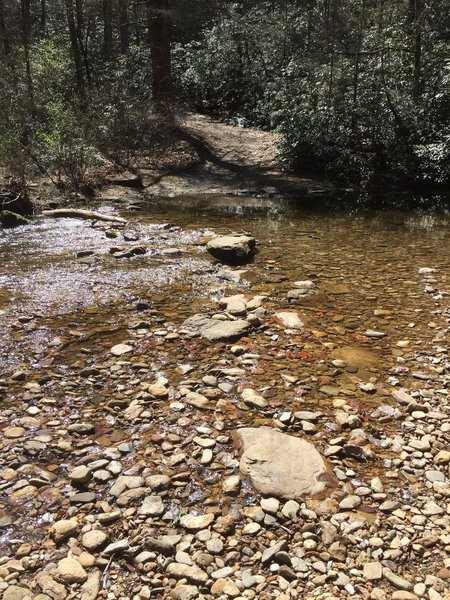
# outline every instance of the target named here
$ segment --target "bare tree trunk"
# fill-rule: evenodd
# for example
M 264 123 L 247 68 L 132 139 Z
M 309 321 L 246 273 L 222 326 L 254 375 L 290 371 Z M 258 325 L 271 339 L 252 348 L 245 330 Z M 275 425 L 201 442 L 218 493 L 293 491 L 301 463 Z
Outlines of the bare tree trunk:
M 78 94 L 82 103 L 86 102 L 86 94 L 82 58 L 79 43 L 77 32 L 77 26 L 75 21 L 73 0 L 65 0 L 66 11 L 72 52 L 74 61 Z
M 330 56 L 330 67 L 328 87 L 328 93 L 327 104 L 329 109 L 331 106 L 333 94 L 335 63 L 335 33 L 337 14 L 337 9 L 336 0 L 333 0 L 333 11 L 330 20 L 330 6 L 329 1 L 327 1 L 326 12 L 326 25 L 328 41 L 327 42 L 327 51 Z M 331 25 L 329 24 L 331 19 Z
M 149 32 L 151 40 L 151 51 L 153 86 L 153 99 L 157 105 L 161 105 L 171 100 L 173 91 L 171 69 L 171 24 L 169 11 L 170 9 L 170 0 L 150 0 L 149 11 Z
M 413 69 L 412 95 L 415 102 L 419 100 L 422 90 L 422 86 L 423 84 L 421 75 L 422 67 L 422 20 L 424 8 L 424 4 L 423 0 L 408 0 L 408 22 L 412 40 L 414 62 Z
M 46 27 L 47 21 L 47 0 L 41 0 L 40 5 L 40 28 L 41 32 L 44 32 Z
M 0 0 L 0 51 L 6 56 L 8 56 L 10 52 L 10 45 L 8 33 L 6 25 L 5 17 L 4 4 L 4 0 Z
M 25 60 L 26 75 L 29 99 L 31 105 L 34 105 L 34 98 L 33 81 L 32 77 L 29 50 L 31 30 L 30 0 L 21 0 L 22 28 L 22 36 Z
M 128 9 L 127 0 L 119 0 L 119 25 L 120 43 L 121 53 L 124 54 L 128 51 L 129 45 L 129 30 L 128 13 Z
M 113 34 L 112 25 L 113 11 L 112 0 L 103 0 L 103 8 L 104 30 L 104 52 L 106 57 L 109 58 L 111 57 L 113 49 Z
M 356 127 L 358 119 L 357 118 L 357 108 L 359 85 L 360 66 L 364 26 L 365 18 L 366 0 L 362 0 L 361 12 L 358 30 L 357 47 L 355 57 L 353 75 L 353 88 L 352 111 L 352 130 L 354 131 Z

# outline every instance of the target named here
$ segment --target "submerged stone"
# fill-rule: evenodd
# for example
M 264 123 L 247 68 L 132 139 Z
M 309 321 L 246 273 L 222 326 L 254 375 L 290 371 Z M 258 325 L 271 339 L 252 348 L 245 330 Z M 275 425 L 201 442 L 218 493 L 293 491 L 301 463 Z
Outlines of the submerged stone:
M 243 449 L 240 465 L 241 472 L 249 477 L 256 490 L 265 495 L 290 499 L 301 498 L 315 495 L 324 491 L 327 483 L 321 481 L 321 477 L 328 471 L 324 460 L 314 446 L 305 440 L 288 435 L 266 426 L 258 428 L 243 428 L 238 430 L 237 434 Z
M 238 319 L 234 321 L 223 321 L 218 319 L 214 319 L 200 314 L 198 314 L 191 317 L 184 322 L 182 327 L 189 330 L 195 331 L 210 341 L 225 341 L 238 339 L 250 331 L 252 325 L 247 321 L 242 319 Z
M 276 318 L 281 321 L 284 326 L 291 329 L 300 329 L 304 327 L 304 323 L 301 320 L 296 312 L 290 311 L 281 311 L 275 313 Z

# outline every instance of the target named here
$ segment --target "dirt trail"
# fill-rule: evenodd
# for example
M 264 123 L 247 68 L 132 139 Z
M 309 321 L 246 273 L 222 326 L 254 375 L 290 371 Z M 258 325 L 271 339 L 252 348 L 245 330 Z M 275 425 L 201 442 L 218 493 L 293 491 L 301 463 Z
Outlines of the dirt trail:
M 277 162 L 276 150 L 277 142 L 277 134 L 269 132 L 226 124 L 198 114 L 192 114 L 187 116 L 178 131 L 179 141 L 171 153 L 173 161 L 169 157 L 168 164 L 141 164 L 138 169 L 142 175 L 146 193 L 152 196 L 194 195 L 201 194 L 261 195 L 267 197 L 302 195 L 312 191 L 317 192 L 330 188 L 329 184 L 299 177 L 289 176 L 282 172 Z M 106 189 L 103 194 L 111 198 L 113 190 Z M 120 193 L 116 190 L 113 195 Z

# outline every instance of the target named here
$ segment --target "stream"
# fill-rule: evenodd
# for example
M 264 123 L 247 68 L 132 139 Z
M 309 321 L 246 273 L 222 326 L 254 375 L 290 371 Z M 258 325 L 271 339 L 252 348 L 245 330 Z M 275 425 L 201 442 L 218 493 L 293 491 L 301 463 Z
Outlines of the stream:
M 436 484 L 447 486 L 449 351 L 450 211 L 443 196 L 416 202 L 414 210 L 404 203 L 374 205 L 363 198 L 344 197 L 337 201 L 204 196 L 99 207 L 129 220 L 125 226 L 71 219 L 36 218 L 36 223 L 0 233 L 0 432 L 0 547 L 11 560 L 12 582 L 21 576 L 12 557 L 26 556 L 25 583 L 45 591 L 45 585 L 30 575 L 63 555 L 49 541 L 51 523 L 71 517 L 91 524 L 99 514 L 111 540 L 130 540 L 125 555 L 146 547 L 144 522 L 152 535 L 175 534 L 187 507 L 197 516 L 206 507 L 221 518 L 249 519 L 253 533 L 252 511 L 259 498 L 249 481 L 243 478 L 229 495 L 223 493 L 223 477 L 237 475 L 239 464 L 234 430 L 238 427 L 268 426 L 308 437 L 330 462 L 326 494 L 303 507 L 309 530 L 318 534 L 335 511 L 354 510 L 361 530 L 341 528 L 356 561 L 380 560 L 385 568 L 409 569 L 421 584 L 421 569 L 433 574 L 442 562 L 439 552 L 417 552 L 413 542 L 425 531 L 448 531 L 448 518 L 433 512 L 428 524 L 411 525 L 405 516 L 422 510 Z M 219 307 L 220 298 L 240 294 L 262 307 L 251 333 L 232 343 L 212 343 L 183 329 L 183 322 L 197 313 L 228 318 Z M 120 473 L 138 480 L 153 474 L 174 484 L 150 498 L 164 501 L 164 515 L 144 521 L 134 504 L 141 496 L 111 499 L 111 485 Z M 259 241 L 254 261 L 236 268 L 219 264 L 205 250 L 207 239 L 232 232 L 250 234 Z M 169 593 L 163 562 L 152 558 L 148 569 L 131 569 L 137 589 L 143 582 Z M 295 550 L 299 539 L 291 523 L 266 516 L 260 543 L 287 534 Z M 128 584 L 113 561 L 113 581 L 102 576 L 101 586 L 122 599 Z M 399 538 L 412 554 L 398 552 L 384 517 L 393 509 L 398 522 Z M 290 329 L 276 314 L 294 310 L 303 325 Z M 303 281 L 311 282 L 311 293 L 290 300 L 287 293 Z M 242 396 L 246 388 L 258 391 L 262 406 L 248 404 Z M 382 541 L 366 553 L 366 537 L 378 531 Z M 76 478 L 74 469 L 87 467 L 90 479 Z M 443 554 L 450 544 L 449 536 L 441 534 Z M 388 509 L 377 509 L 393 499 L 402 501 Z M 353 579 L 337 588 L 355 591 Z M 302 557 L 317 546 L 305 541 Z M 274 575 L 263 586 L 282 585 Z M 432 463 L 437 452 L 444 452 L 443 462 Z M 96 563 L 101 570 L 108 562 L 109 555 Z M 127 250 L 144 248 L 128 258 Z M 302 575 L 294 587 L 302 592 Z M 217 557 L 216 569 L 227 563 Z M 189 548 L 192 536 L 179 547 Z M 226 533 L 215 529 L 226 543 Z M 206 435 L 204 447 L 197 437 Z M 194 405 L 186 401 L 193 392 Z
M 410 210 L 362 210 L 355 200 L 339 205 L 330 203 L 318 209 L 301 201 L 286 201 L 249 198 L 200 197 L 191 199 L 167 199 L 153 206 L 146 206 L 138 213 L 122 212 L 130 221 L 129 230 L 136 241 L 124 242 L 120 233 L 116 240 L 105 236 L 105 224 L 93 227 L 87 222 L 74 219 L 41 219 L 38 224 L 0 232 L 0 338 L 2 342 L 1 374 L 13 369 L 23 360 L 37 365 L 50 343 L 67 327 L 71 329 L 121 324 L 124 308 L 142 299 L 168 316 L 181 320 L 196 311 L 204 303 L 236 288 L 279 297 L 295 280 L 310 279 L 319 282 L 323 293 L 309 308 L 310 324 L 325 331 L 330 341 L 339 345 L 353 332 L 383 327 L 395 339 L 411 338 L 411 343 L 423 343 L 434 335 L 427 324 L 431 317 L 434 303 L 431 297 L 424 295 L 417 275 L 420 268 L 430 266 L 442 272 L 448 269 L 450 256 L 449 229 L 450 217 L 438 196 L 434 209 Z M 230 231 L 249 232 L 260 241 L 259 253 L 253 264 L 247 266 L 239 284 L 235 286 L 232 275 L 215 268 L 202 243 L 207 238 Z M 136 243 L 146 245 L 147 254 L 127 259 L 115 259 L 108 251 L 115 246 L 132 246 Z M 374 307 L 392 311 L 391 315 L 374 317 Z M 92 255 L 76 258 L 79 251 Z M 394 350 L 390 341 L 389 356 Z

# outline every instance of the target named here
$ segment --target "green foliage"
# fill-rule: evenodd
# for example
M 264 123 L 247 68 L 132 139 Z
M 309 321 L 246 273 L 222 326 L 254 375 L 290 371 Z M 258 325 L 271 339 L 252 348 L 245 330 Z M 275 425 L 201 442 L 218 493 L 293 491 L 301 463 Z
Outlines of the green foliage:
M 389 4 L 349 1 L 312 2 L 299 0 L 287 2 L 244 2 L 232 4 L 193 41 L 176 48 L 177 79 L 181 92 L 197 109 L 267 128 L 275 128 L 281 133 L 280 158 L 287 169 L 326 172 L 341 181 L 372 185 L 388 177 L 400 183 L 445 182 L 450 178 L 448 156 L 450 89 L 448 71 L 449 42 L 438 16 L 450 8 L 447 0 L 428 5 L 417 2 L 423 12 L 412 23 L 407 1 L 393 0 Z
M 44 128 L 37 130 L 31 151 L 36 162 L 52 177 L 56 176 L 58 184 L 62 184 L 63 178 L 73 190 L 78 191 L 90 190 L 92 183 L 89 177 L 89 170 L 100 164 L 100 158 L 98 152 L 90 140 L 89 130 L 83 122 L 83 117 L 70 106 L 62 102 L 49 102 L 47 106 L 47 117 Z
M 44 15 L 39 2 L 31 5 L 30 21 L 26 24 L 18 3 L 3 0 L 8 44 L 0 43 L 0 161 L 20 183 L 39 171 L 78 190 L 92 186 L 91 173 L 103 155 L 120 164 L 130 166 L 139 156 L 161 154 L 173 140 L 177 118 L 170 102 L 165 112 L 153 102 L 153 67 L 169 37 L 161 22 L 171 21 L 172 69 L 180 104 L 245 125 L 277 130 L 282 136 L 278 154 L 286 169 L 330 174 L 340 181 L 370 186 L 388 181 L 408 184 L 449 182 L 450 46 L 444 18 L 450 8 L 450 0 L 416 1 L 328 0 L 212 0 L 207 6 L 200 0 L 165 0 L 127 5 L 125 19 L 118 11 L 104 12 L 109 3 L 61 3 L 48 0 Z M 168 69 L 168 61 L 158 67 Z

